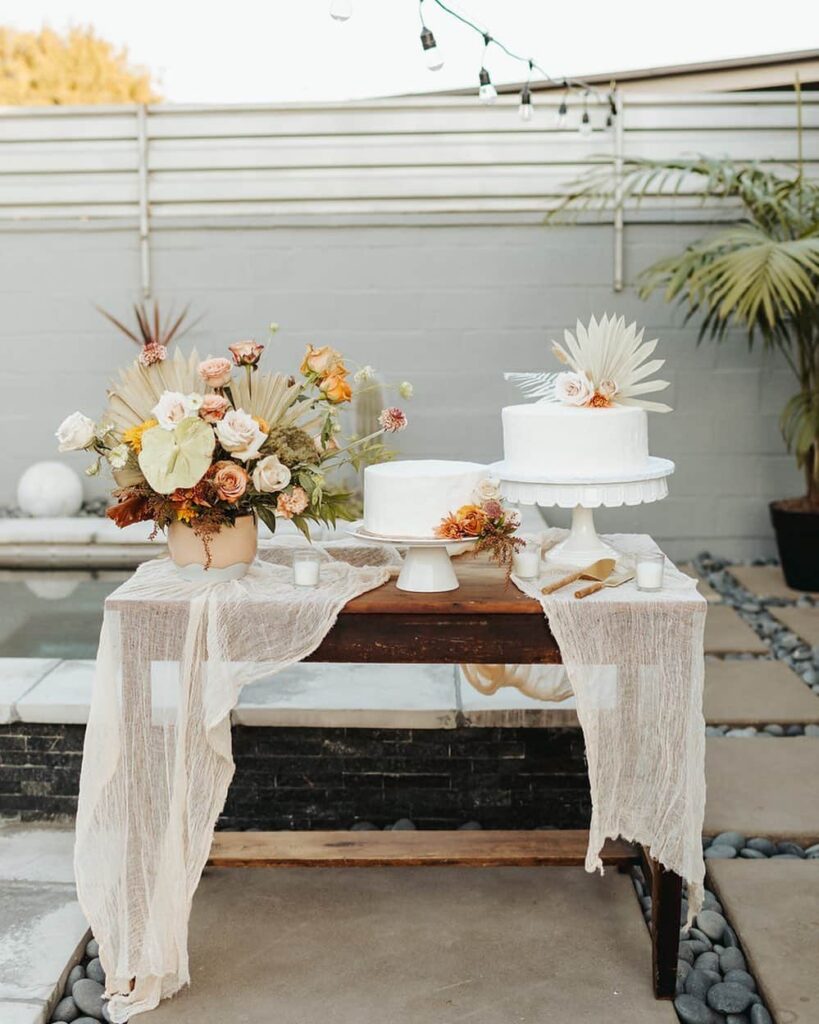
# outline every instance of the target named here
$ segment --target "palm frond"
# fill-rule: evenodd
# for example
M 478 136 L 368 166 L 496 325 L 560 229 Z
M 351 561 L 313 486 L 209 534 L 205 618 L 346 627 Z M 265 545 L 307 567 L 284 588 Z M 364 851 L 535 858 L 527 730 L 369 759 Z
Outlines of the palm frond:
M 178 391 L 187 394 L 193 392 L 204 393 L 205 387 L 197 371 L 200 358 L 195 350 L 187 357 L 177 350 L 172 356 L 146 367 L 137 360 L 119 372 L 119 376 L 108 391 L 108 406 L 104 415 L 104 420 L 121 431 L 140 424 L 151 417 L 151 411 L 165 390 Z
M 513 383 L 528 397 L 543 400 L 553 400 L 555 383 L 558 373 L 518 372 L 505 372 L 504 379 Z

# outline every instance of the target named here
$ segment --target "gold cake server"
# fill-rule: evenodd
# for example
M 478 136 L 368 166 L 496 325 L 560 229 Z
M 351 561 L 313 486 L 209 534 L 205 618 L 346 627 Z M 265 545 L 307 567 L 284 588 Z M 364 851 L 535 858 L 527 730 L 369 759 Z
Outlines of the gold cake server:
M 582 579 L 587 579 L 602 582 L 610 576 L 615 566 L 615 558 L 603 558 L 585 568 L 569 574 L 543 587 L 541 593 L 545 595 L 550 594 L 565 586 Z
M 579 599 L 583 598 L 595 593 L 604 588 L 616 588 L 634 579 L 636 573 L 631 572 L 624 574 L 609 578 L 604 581 L 597 582 L 589 586 L 576 591 L 574 596 Z

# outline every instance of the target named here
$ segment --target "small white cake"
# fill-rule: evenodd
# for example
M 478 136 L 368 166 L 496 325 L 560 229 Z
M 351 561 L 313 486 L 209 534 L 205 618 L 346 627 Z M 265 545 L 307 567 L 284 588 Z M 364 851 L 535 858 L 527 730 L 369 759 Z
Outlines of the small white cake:
M 502 411 L 505 473 L 525 477 L 548 477 L 556 480 L 600 476 L 615 476 L 626 479 L 647 469 L 648 461 L 647 417 L 644 409 L 635 406 L 617 405 L 608 408 L 578 407 L 550 402 L 506 406 Z
M 486 467 L 476 463 L 438 460 L 407 460 L 379 464 L 367 467 L 364 474 L 364 529 L 369 533 L 385 537 L 434 538 L 435 529 L 447 514 L 474 500 L 477 484 L 487 476 Z

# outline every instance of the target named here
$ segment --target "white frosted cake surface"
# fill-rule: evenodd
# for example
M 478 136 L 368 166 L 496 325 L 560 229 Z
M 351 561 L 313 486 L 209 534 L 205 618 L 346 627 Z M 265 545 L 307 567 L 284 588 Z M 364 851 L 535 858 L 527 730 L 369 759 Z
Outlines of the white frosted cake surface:
M 645 410 L 630 406 L 615 406 L 608 408 L 575 407 L 546 402 L 507 406 L 502 411 L 505 471 L 527 477 L 536 476 L 573 478 L 600 475 L 627 475 L 644 471 L 648 464 L 647 416 Z
M 435 529 L 446 515 L 464 505 L 474 501 L 476 485 L 487 475 L 486 467 L 477 463 L 439 460 L 404 460 L 366 467 L 364 475 L 364 530 L 381 536 L 433 538 Z

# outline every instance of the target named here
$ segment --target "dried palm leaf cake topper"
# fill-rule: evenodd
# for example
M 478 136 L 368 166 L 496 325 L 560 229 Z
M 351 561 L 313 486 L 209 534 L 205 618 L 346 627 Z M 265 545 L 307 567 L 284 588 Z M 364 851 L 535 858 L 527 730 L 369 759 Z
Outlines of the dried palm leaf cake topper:
M 526 396 L 545 402 L 581 407 L 609 409 L 618 406 L 636 406 L 649 411 L 662 412 L 671 411 L 669 406 L 659 402 L 645 400 L 642 396 L 662 391 L 669 386 L 668 380 L 648 379 L 664 365 L 664 359 L 650 359 L 658 340 L 643 341 L 644 329 L 638 330 L 636 322 L 626 326 L 625 318 L 603 315 L 599 321 L 592 317 L 587 328 L 578 320 L 574 335 L 566 329 L 563 344 L 552 342 L 552 353 L 571 370 L 562 372 L 506 373 L 505 378 L 517 384 Z

